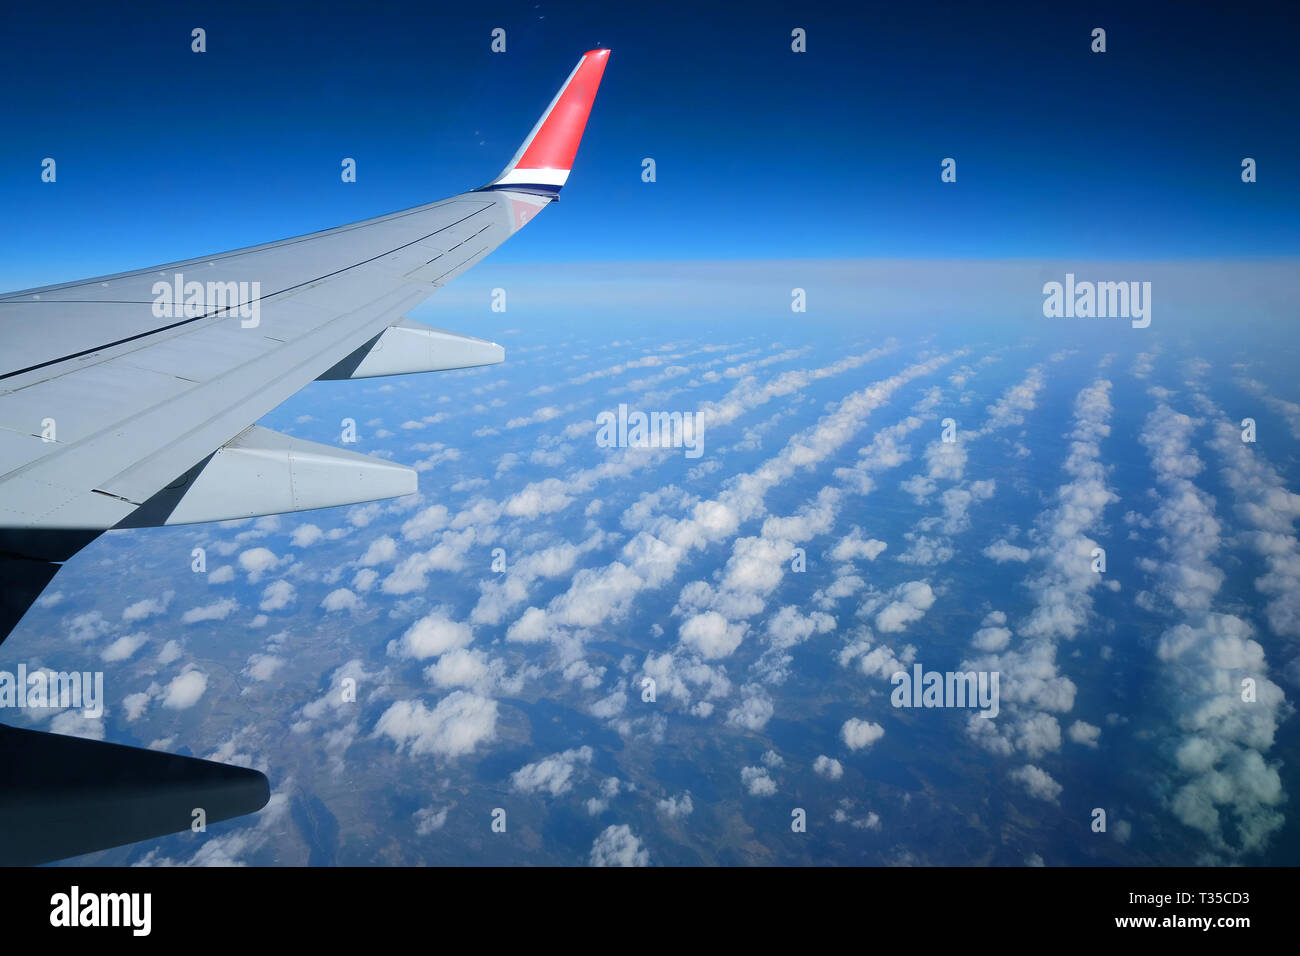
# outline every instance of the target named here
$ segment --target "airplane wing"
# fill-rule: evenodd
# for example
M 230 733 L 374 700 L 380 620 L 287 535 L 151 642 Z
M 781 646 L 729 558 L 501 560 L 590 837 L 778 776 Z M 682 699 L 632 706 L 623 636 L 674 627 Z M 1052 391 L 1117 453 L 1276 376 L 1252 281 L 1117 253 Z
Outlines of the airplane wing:
M 65 561 L 106 529 L 183 524 L 300 511 L 415 493 L 416 471 L 389 461 L 286 436 L 253 424 L 313 380 L 356 378 L 470 367 L 504 361 L 500 345 L 415 323 L 404 314 L 490 253 L 556 199 L 566 182 L 610 52 L 594 49 L 583 56 L 502 174 L 483 187 L 430 204 L 296 238 L 100 278 L 0 295 L 0 605 L 1 643 Z M 17 826 L 0 826 L 0 859 L 35 859 L 15 847 L 40 837 Z M 7 771 L 20 737 L 0 733 L 0 786 L 12 797 Z M 124 842 L 110 825 L 103 834 L 88 834 L 79 853 Z M 183 818 L 158 834 L 188 828 L 192 796 L 186 795 Z M 37 746 L 23 735 L 23 754 Z M 172 768 L 158 779 L 180 779 Z M 124 839 L 144 839 L 135 828 Z

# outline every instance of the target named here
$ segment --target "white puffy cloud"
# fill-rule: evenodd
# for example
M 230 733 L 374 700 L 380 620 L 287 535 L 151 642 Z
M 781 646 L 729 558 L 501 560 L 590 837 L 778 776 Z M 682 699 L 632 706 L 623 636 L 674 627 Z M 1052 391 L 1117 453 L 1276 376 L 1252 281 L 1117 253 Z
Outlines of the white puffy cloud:
M 1111 382 L 1098 378 L 1080 391 L 1075 398 L 1069 449 L 1063 468 L 1069 480 L 1057 489 L 1054 505 L 1038 516 L 1032 536 L 1036 547 L 1027 552 L 999 540 L 983 552 L 995 561 L 1032 559 L 1037 567 L 1024 582 L 1036 599 L 1028 618 L 1020 628 L 1022 641 L 1013 649 L 1005 614 L 990 615 L 971 641 L 973 646 L 987 655 L 961 664 L 961 669 L 1000 673 L 1000 699 L 1004 712 L 997 722 L 981 719 L 967 720 L 967 732 L 977 744 L 1002 757 L 1019 750 L 1032 759 L 1061 748 L 1061 729 L 1055 714 L 1067 712 L 1073 708 L 1076 687 L 1057 665 L 1057 641 L 1072 639 L 1088 625 L 1092 607 L 1091 589 L 1104 582 L 1104 576 L 1092 570 L 1095 541 L 1086 533 L 1100 523 L 1105 507 L 1119 500 L 1107 483 L 1107 468 L 1101 461 L 1100 441 L 1110 433 Z
M 290 541 L 293 546 L 299 548 L 308 547 L 322 539 L 324 535 L 323 531 L 316 524 L 305 523 L 295 528 L 290 537 Z
M 847 562 L 860 559 L 874 561 L 887 547 L 886 542 L 874 538 L 868 539 L 863 537 L 860 529 L 854 527 L 848 535 L 840 539 L 829 553 L 830 558 L 837 562 Z
M 774 705 L 771 699 L 759 688 L 753 685 L 746 685 L 742 689 L 742 699 L 739 705 L 728 712 L 727 721 L 729 725 L 756 732 L 762 729 L 774 714 Z
M 818 755 L 813 764 L 814 773 L 833 781 L 838 780 L 843 776 L 843 766 L 840 761 L 825 755 Z
M 412 624 L 399 640 L 390 642 L 387 650 L 390 655 L 404 658 L 425 659 L 468 646 L 474 639 L 469 625 L 450 619 L 443 610 L 435 610 Z
M 1208 613 L 1168 629 L 1161 637 L 1156 652 L 1173 687 L 1169 696 L 1182 737 L 1175 752 L 1176 767 L 1186 780 L 1171 798 L 1171 808 L 1182 822 L 1207 834 L 1221 850 L 1237 853 L 1261 849 L 1285 821 L 1278 808 L 1285 799 L 1277 766 L 1267 764 L 1262 754 L 1272 747 L 1282 714 L 1290 712 L 1281 688 L 1268 678 L 1263 647 L 1254 639 L 1251 624 L 1235 615 Z M 1254 701 L 1242 701 L 1242 680 L 1254 680 Z M 1225 813 L 1235 825 L 1236 843 L 1232 842 L 1222 826 Z
M 648 866 L 650 862 L 649 853 L 642 846 L 640 841 L 626 824 L 610 826 L 600 833 L 593 843 L 590 854 L 590 865 L 595 866 L 614 866 L 633 867 Z
M 321 603 L 321 607 L 328 612 L 332 612 L 344 610 L 357 610 L 362 606 L 362 602 L 354 592 L 346 588 L 338 588 L 328 593 Z
M 478 650 L 459 648 L 442 654 L 435 663 L 426 668 L 425 675 L 436 687 L 473 687 L 484 683 L 490 675 L 490 670 L 487 656 Z
M 558 627 L 590 628 L 627 615 L 637 595 L 670 581 L 691 552 L 733 536 L 742 521 L 762 516 L 766 492 L 789 478 L 826 460 L 854 435 L 873 410 L 888 401 L 893 392 L 915 378 L 933 372 L 951 358 L 938 355 L 846 396 L 815 424 L 791 436 L 782 450 L 753 472 L 735 476 L 715 499 L 695 502 L 685 517 L 645 517 L 637 534 L 625 544 L 621 559 L 603 568 L 586 568 L 573 577 L 570 587 L 530 621 L 530 633 L 548 633 Z M 769 580 L 779 582 L 780 565 L 748 559 L 780 545 L 763 537 L 742 547 L 755 549 L 753 554 L 739 553 L 737 563 L 724 572 L 724 579 L 734 571 L 731 584 L 724 583 L 719 597 L 726 602 L 734 598 L 738 606 L 725 608 L 729 617 L 741 617 L 759 613 Z M 564 481 L 549 478 L 526 489 L 533 496 L 566 498 L 588 493 L 594 481 L 627 476 L 630 457 L 624 456 Z M 764 390 L 764 401 L 789 394 L 819 378 L 842 373 L 891 350 L 892 345 L 861 356 L 850 356 L 818 371 L 798 373 L 763 386 L 753 383 L 737 385 L 737 391 Z M 698 411 L 706 428 L 732 420 L 753 404 L 732 395 L 719 403 L 704 403 Z M 817 527 L 826 509 L 825 499 L 789 522 L 784 519 L 774 527 L 781 531 Z M 702 622 L 693 626 L 702 640 L 721 639 L 714 647 L 719 652 L 735 639 L 735 633 Z M 510 506 L 506 511 L 518 510 L 521 517 L 540 512 L 540 508 Z M 647 464 L 661 460 L 651 454 L 639 456 Z M 529 500 L 522 491 L 510 503 Z
M 928 583 L 923 581 L 912 581 L 898 585 L 892 592 L 892 600 L 876 614 L 875 623 L 877 630 L 886 633 L 898 632 L 903 630 L 910 624 L 921 619 L 934 603 L 937 597 Z
M 771 646 L 775 648 L 789 648 L 802 643 L 815 634 L 829 633 L 835 629 L 836 623 L 832 616 L 823 612 L 816 611 L 806 616 L 801 614 L 797 606 L 791 605 L 783 608 L 770 618 L 767 625 L 768 639 Z
M 1029 549 L 1012 545 L 1004 539 L 999 539 L 983 549 L 982 553 L 987 557 L 998 563 L 1011 562 L 1026 562 L 1030 560 L 1032 554 Z
M 122 636 L 107 646 L 101 653 L 102 659 L 107 662 L 113 662 L 126 660 L 133 656 L 148 639 L 148 635 L 142 632 Z
M 850 717 L 841 727 L 841 737 L 848 748 L 853 751 L 869 747 L 884 736 L 885 731 L 881 725 L 868 721 Z
M 504 574 L 483 584 L 478 602 L 471 613 L 470 619 L 473 624 L 497 624 L 504 620 L 510 609 L 526 600 L 531 587 L 538 579 L 557 579 L 569 574 L 582 554 L 596 547 L 604 540 L 604 536 L 598 534 L 577 545 L 565 543 L 527 554 L 512 561 Z
M 553 796 L 559 796 L 571 790 L 576 767 L 580 764 L 590 765 L 595 753 L 589 745 L 549 756 L 539 761 L 527 764 L 510 775 L 512 789 L 524 793 L 546 792 Z
M 694 806 L 689 792 L 685 792 L 677 797 L 669 797 L 657 801 L 656 808 L 659 813 L 672 820 L 682 819 L 693 812 Z
M 218 584 L 229 583 L 235 579 L 235 571 L 232 565 L 225 564 L 208 573 L 207 579 L 210 584 Z
M 270 584 L 264 589 L 259 606 L 260 611 L 276 611 L 283 610 L 296 600 L 296 591 L 294 587 L 289 581 L 281 579 Z
M 972 646 L 979 650 L 989 652 L 996 652 L 1001 651 L 1008 647 L 1012 636 L 1012 631 L 1004 627 L 983 627 L 976 632 L 972 639 Z
M 1063 789 L 1047 772 L 1032 764 L 1028 764 L 1010 771 L 1009 776 L 1014 780 L 1022 784 L 1028 793 L 1035 798 L 1050 802 L 1056 802 Z
M 446 528 L 452 519 L 447 507 L 442 504 L 437 504 L 423 510 L 403 523 L 401 531 L 403 538 L 409 541 L 419 541 L 430 537 Z
M 952 481 L 958 481 L 962 479 L 967 458 L 967 452 L 964 444 L 959 441 L 948 442 L 936 441 L 928 444 L 924 454 L 927 467 L 926 477 L 930 479 L 940 479 Z
M 456 757 L 472 752 L 479 744 L 491 741 L 495 737 L 498 706 L 496 701 L 467 691 L 457 690 L 440 700 L 432 711 L 420 700 L 399 700 L 392 704 L 377 721 L 374 733 L 392 738 L 399 752 L 406 750 L 412 756 L 431 754 L 442 757 Z
M 175 710 L 183 710 L 194 706 L 203 695 L 207 688 L 207 676 L 197 669 L 191 669 L 180 674 L 171 681 L 163 693 L 162 706 Z
M 706 664 L 700 658 L 666 652 L 659 655 L 649 651 L 642 666 L 642 675 L 655 681 L 657 697 L 667 696 L 684 704 L 690 703 L 694 694 L 698 693 L 707 698 L 717 698 L 727 696 L 731 691 L 731 684 L 723 667 Z
M 1024 380 L 1009 389 L 993 404 L 987 407 L 988 416 L 984 425 L 977 434 L 988 434 L 996 430 L 1024 424 L 1024 412 L 1032 411 L 1036 406 L 1038 393 L 1045 384 L 1042 366 L 1035 366 L 1028 370 Z
M 124 696 L 123 704 L 128 722 L 138 719 L 145 712 L 151 699 L 150 693 L 138 692 Z
M 753 796 L 773 796 L 777 791 L 776 785 L 769 775 L 766 768 L 754 766 L 744 766 L 741 771 L 742 782 L 749 794 Z
M 733 624 L 716 611 L 708 611 L 690 617 L 680 626 L 679 633 L 682 643 L 698 652 L 703 659 L 710 660 L 729 656 L 741 645 L 747 627 L 741 623 Z
M 448 814 L 448 808 L 444 807 L 436 810 L 432 807 L 418 809 L 413 816 L 416 823 L 416 831 L 418 836 L 427 836 L 443 828 L 446 822 Z
M 371 542 L 366 551 L 359 562 L 362 566 L 367 567 L 393 561 L 397 555 L 397 547 L 396 542 L 392 537 L 385 535 Z
M 274 675 L 285 663 L 284 659 L 272 654 L 256 653 L 250 656 L 242 673 L 245 677 L 258 682 L 270 680 Z
M 215 620 L 224 620 L 239 607 L 239 603 L 232 598 L 225 598 L 208 605 L 193 608 L 183 614 L 181 618 L 183 624 L 190 624 Z
M 399 595 L 421 591 L 427 586 L 426 577 L 430 571 L 460 571 L 466 566 L 466 554 L 479 538 L 481 533 L 487 535 L 488 527 L 478 528 L 472 526 L 459 530 L 446 530 L 439 534 L 437 543 L 427 550 L 418 551 L 399 561 L 393 571 L 384 578 L 381 588 L 385 593 Z
M 265 573 L 276 568 L 281 561 L 275 554 L 265 547 L 257 547 L 243 551 L 238 558 L 238 563 L 242 570 L 246 572 L 251 583 L 255 583 Z
M 1069 728 L 1067 734 L 1071 741 L 1091 748 L 1097 749 L 1101 731 L 1099 727 L 1077 719 Z
M 159 598 L 145 599 L 134 603 L 125 608 L 122 614 L 123 621 L 130 623 L 148 618 L 165 612 L 176 592 L 169 590 L 162 594 Z

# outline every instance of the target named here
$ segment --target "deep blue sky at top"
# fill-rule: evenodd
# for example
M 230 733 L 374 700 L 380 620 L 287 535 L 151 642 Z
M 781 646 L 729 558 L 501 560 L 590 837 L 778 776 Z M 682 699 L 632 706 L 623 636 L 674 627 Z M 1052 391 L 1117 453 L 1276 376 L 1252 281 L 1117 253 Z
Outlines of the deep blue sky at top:
M 321 1 L 290 6 L 176 3 L 145 5 L 33 3 L 8 6 L 0 23 L 0 77 L 5 133 L 0 150 L 0 288 L 12 289 L 144 266 L 298 234 L 411 206 L 479 185 L 499 172 L 583 51 L 601 45 L 614 51 L 564 202 L 494 255 L 499 262 L 827 257 L 1025 257 L 1160 258 L 1288 255 L 1300 252 L 1299 16 L 1290 6 L 1036 3 L 990 9 L 981 4 L 845 4 L 401 3 Z M 1108 29 L 1108 53 L 1088 51 L 1093 26 Z M 957 158 L 958 184 L 940 184 L 939 162 Z M 1243 156 L 1259 162 L 1259 183 L 1239 182 Z M 357 159 L 359 182 L 340 183 L 340 159 Z M 190 29 L 207 29 L 208 53 L 190 53 Z M 491 29 L 508 30 L 508 53 L 489 52 Z M 40 183 L 40 161 L 58 160 L 58 184 Z M 808 30 L 808 53 L 790 52 L 790 30 Z M 641 182 L 641 158 L 657 160 L 658 183 Z

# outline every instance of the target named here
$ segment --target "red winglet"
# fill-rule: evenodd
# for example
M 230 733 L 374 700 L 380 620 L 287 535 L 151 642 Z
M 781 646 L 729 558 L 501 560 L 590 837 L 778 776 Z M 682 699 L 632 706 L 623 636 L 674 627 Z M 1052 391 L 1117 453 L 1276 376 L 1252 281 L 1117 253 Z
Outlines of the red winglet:
M 597 49 L 585 54 L 512 161 L 490 186 L 528 185 L 558 190 L 565 182 L 571 168 L 610 54 L 609 49 Z

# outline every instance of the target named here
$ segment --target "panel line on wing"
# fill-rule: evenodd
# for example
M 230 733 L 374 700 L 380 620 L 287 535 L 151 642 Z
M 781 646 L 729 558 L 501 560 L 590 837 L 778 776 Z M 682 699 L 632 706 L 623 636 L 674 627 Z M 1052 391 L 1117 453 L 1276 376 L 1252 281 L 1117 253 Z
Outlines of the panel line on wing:
M 237 306 L 181 320 L 164 326 L 138 333 L 107 343 L 98 345 L 10 372 L 0 374 L 0 381 L 111 348 L 227 313 L 226 317 L 235 313 Z M 433 232 L 369 258 L 349 265 L 336 271 L 301 282 L 250 301 L 261 302 L 308 286 L 378 260 L 429 239 L 480 214 L 493 204 L 486 204 L 468 215 Z M 87 304 L 103 304 L 102 301 L 87 301 Z M 67 304 L 69 300 L 57 300 L 57 304 Z M 34 301 L 26 304 L 35 305 L 40 304 Z

